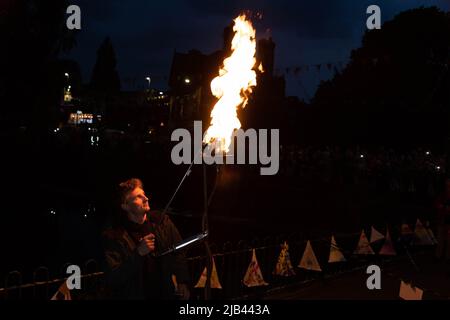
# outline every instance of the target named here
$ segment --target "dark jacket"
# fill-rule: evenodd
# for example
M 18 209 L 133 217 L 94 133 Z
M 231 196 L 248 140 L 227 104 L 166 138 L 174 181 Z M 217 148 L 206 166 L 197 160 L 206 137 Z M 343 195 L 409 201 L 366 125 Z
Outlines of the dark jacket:
M 178 230 L 167 215 L 162 216 L 159 211 L 152 211 L 144 225 L 138 225 L 131 222 L 123 215 L 125 219 L 121 219 L 117 225 L 103 232 L 103 236 L 106 264 L 106 283 L 110 298 L 115 299 L 174 299 L 174 287 L 171 275 L 175 275 L 178 283 L 189 283 L 189 274 L 184 252 L 157 257 L 151 254 L 143 257 L 138 254 L 137 247 L 140 238 L 150 233 L 155 234 L 155 245 L 156 255 L 171 247 L 182 240 Z

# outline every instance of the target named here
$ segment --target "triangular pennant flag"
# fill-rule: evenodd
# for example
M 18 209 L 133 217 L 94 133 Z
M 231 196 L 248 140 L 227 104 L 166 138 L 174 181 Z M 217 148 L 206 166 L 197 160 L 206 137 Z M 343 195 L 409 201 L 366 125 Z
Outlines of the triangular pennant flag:
M 282 276 L 286 277 L 295 275 L 295 272 L 291 262 L 289 252 L 289 248 L 287 242 L 283 242 L 285 243 L 281 246 L 281 250 L 276 267 L 273 273 L 275 275 Z
M 379 232 L 372 226 L 371 229 L 371 234 L 370 243 L 373 243 L 378 241 L 384 239 L 384 235 L 383 235 Z
M 363 229 L 357 246 L 357 247 L 354 252 L 354 254 L 363 255 L 371 255 L 375 254 L 371 247 L 369 242 L 365 234 L 364 230 Z
M 411 235 L 413 233 L 408 224 L 404 223 L 403 223 L 401 227 L 401 235 Z
M 269 284 L 264 281 L 256 256 L 255 248 L 254 250 L 253 248 L 252 259 L 245 275 L 244 278 L 243 282 L 247 287 L 264 286 L 268 285 Z
M 328 263 L 345 262 L 346 260 L 344 256 L 339 248 L 336 243 L 334 236 L 332 236 L 331 242 L 330 253 Z
M 405 300 L 422 300 L 423 295 L 423 291 L 419 288 L 415 288 L 408 284 L 402 281 L 401 281 L 399 297 Z
M 384 255 L 395 256 L 396 254 L 395 248 L 394 247 L 392 243 L 391 236 L 390 238 L 389 230 L 387 230 L 386 237 L 384 244 L 379 253 L 379 255 Z
M 216 289 L 222 289 L 217 272 L 217 271 L 214 258 L 212 258 L 212 263 L 213 261 L 210 283 L 211 288 Z M 207 276 L 207 268 L 205 267 L 196 285 L 195 284 L 195 288 L 204 288 L 206 284 Z
M 417 219 L 416 225 L 414 233 L 415 233 L 415 239 L 416 237 L 414 244 L 417 245 L 432 245 L 435 243 L 434 242 L 427 230 L 423 225 L 419 219 Z
M 322 271 L 311 245 L 309 240 L 308 240 L 303 256 L 298 266 L 300 268 L 302 268 L 308 270 L 318 271 Z
M 70 290 L 67 286 L 67 282 L 65 280 L 61 286 L 60 286 L 58 290 L 51 299 L 52 300 L 72 300 L 70 292 Z

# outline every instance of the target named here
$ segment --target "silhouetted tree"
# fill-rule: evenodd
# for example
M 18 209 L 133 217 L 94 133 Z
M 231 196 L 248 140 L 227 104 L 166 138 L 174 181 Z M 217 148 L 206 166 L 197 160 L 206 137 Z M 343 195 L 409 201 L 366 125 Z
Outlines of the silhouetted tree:
M 116 58 L 114 49 L 110 39 L 107 37 L 103 42 L 99 48 L 97 52 L 97 60 L 94 67 L 92 75 L 91 83 L 91 87 L 95 92 L 102 93 L 117 93 L 120 89 L 120 81 L 118 73 L 116 69 Z
M 445 136 L 448 132 L 448 109 L 450 101 L 450 83 L 448 66 L 450 61 L 450 15 L 435 7 L 425 8 L 421 7 L 400 13 L 391 21 L 386 22 L 380 30 L 367 31 L 363 38 L 362 47 L 353 51 L 348 66 L 340 73 L 336 73 L 332 80 L 321 83 L 313 101 L 318 117 L 322 119 L 320 130 L 326 130 L 334 137 L 341 135 L 342 139 L 355 138 L 369 142 L 393 139 L 417 141 L 422 139 L 429 140 Z
M 69 31 L 66 27 L 66 9 L 68 5 L 67 1 L 61 0 L 38 1 L 34 0 L 25 0 L 23 1 L 2 1 L 0 7 L 0 71 L 0 101 L 2 117 L 5 121 L 2 126 L 23 124 L 30 125 L 40 128 L 45 128 L 53 123 L 57 116 L 58 110 L 58 104 L 61 92 L 54 84 L 58 54 L 62 51 L 69 51 L 74 45 L 74 31 Z

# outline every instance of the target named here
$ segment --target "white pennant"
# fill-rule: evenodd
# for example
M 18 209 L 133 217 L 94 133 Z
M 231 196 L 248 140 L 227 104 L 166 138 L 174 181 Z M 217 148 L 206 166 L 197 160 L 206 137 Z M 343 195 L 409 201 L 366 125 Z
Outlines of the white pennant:
M 263 276 L 261 271 L 257 260 L 256 255 L 255 249 L 253 249 L 252 258 L 252 259 L 246 273 L 244 277 L 243 283 L 248 287 L 264 286 L 268 285 L 268 283 L 264 281 Z
M 322 270 L 313 250 L 309 240 L 308 240 L 303 256 L 298 266 L 300 268 L 302 268 L 308 270 L 318 271 L 322 271 Z
M 379 253 L 379 255 L 386 255 L 395 256 L 396 254 L 395 248 L 394 247 L 392 243 L 391 237 L 390 236 L 389 231 L 387 228 L 386 239 Z
M 344 262 L 346 260 L 343 254 L 337 245 L 335 239 L 333 235 L 331 241 L 330 253 L 328 263 Z
M 357 247 L 354 252 L 354 254 L 361 255 L 371 255 L 375 254 L 375 253 L 371 247 L 369 242 L 365 234 L 364 230 L 363 229 L 357 246 Z
M 371 234 L 370 243 L 372 243 L 376 242 L 385 238 L 384 235 L 379 232 L 372 226 L 371 229 Z
M 70 290 L 67 285 L 67 281 L 64 281 L 62 285 L 58 288 L 58 290 L 51 299 L 52 300 L 72 300 L 70 292 Z
M 423 291 L 419 288 L 415 288 L 408 284 L 402 281 L 401 281 L 399 297 L 405 300 L 422 300 L 423 295 Z
M 216 266 L 214 258 L 211 260 L 213 261 L 212 270 L 210 281 L 210 287 L 214 289 L 222 289 L 217 272 Z M 195 288 L 204 288 L 206 284 L 207 276 L 207 268 L 205 267 L 196 285 L 195 284 Z

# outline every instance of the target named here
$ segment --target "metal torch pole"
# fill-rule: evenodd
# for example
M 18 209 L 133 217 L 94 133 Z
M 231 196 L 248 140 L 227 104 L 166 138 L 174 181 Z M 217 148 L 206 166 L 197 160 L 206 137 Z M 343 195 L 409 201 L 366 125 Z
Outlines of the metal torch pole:
M 163 216 L 165 215 L 176 196 L 178 192 L 183 184 L 185 180 L 190 174 L 192 170 L 192 168 L 196 160 L 196 157 L 202 155 L 202 150 L 198 150 L 200 151 L 195 155 L 193 160 L 192 161 L 185 174 L 182 178 L 175 191 L 163 210 L 162 215 Z
M 205 300 L 211 300 L 211 285 L 212 263 L 212 254 L 209 245 L 208 237 L 205 242 L 206 256 L 206 266 L 207 274 L 204 293 Z M 202 232 L 209 231 L 208 218 L 208 204 L 207 187 L 207 178 L 206 165 L 207 164 L 203 163 L 203 185 L 204 205 L 204 209 L 202 221 Z
M 212 188 L 211 194 L 207 198 L 207 192 L 206 185 L 207 187 L 206 170 L 206 166 L 207 165 L 203 164 L 204 188 L 204 209 L 205 207 L 204 214 L 202 224 L 203 228 L 203 232 L 208 231 L 208 235 L 210 233 L 209 229 L 208 220 L 208 209 L 211 203 L 217 188 L 220 177 L 220 164 L 216 168 L 216 176 L 213 189 Z M 207 300 L 211 298 L 211 280 L 212 270 L 213 264 L 212 255 L 207 238 L 205 242 L 206 250 L 206 254 L 207 260 L 206 264 L 207 272 L 207 277 L 205 285 L 205 299 Z

